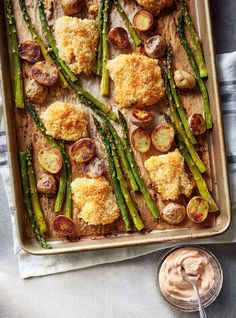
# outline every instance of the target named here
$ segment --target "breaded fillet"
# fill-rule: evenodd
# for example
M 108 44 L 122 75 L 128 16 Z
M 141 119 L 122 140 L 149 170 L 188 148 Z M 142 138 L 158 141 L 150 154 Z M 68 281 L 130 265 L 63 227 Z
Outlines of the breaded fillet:
M 192 190 L 193 186 L 187 174 L 184 169 L 184 159 L 180 153 L 178 149 L 165 155 L 153 156 L 145 161 L 144 165 L 148 172 L 151 180 L 157 187 L 157 189 L 161 196 L 163 200 L 177 200 L 180 194 L 184 194 L 187 197 L 191 195 Z
M 60 139 L 68 141 L 75 141 L 83 137 L 87 137 L 88 135 L 87 127 L 88 123 L 84 112 L 80 106 L 75 105 L 58 101 L 51 104 L 45 111 L 41 113 L 41 118 L 47 130 L 47 133 L 51 135 L 53 138 Z
M 97 47 L 98 43 L 98 33 L 96 28 L 96 24 L 95 20 L 84 19 L 84 20 L 74 17 L 64 16 L 56 20 L 55 27 L 55 37 L 60 57 L 69 65 L 73 72 L 77 74 L 84 73 L 88 75 L 91 74 L 94 68 L 95 64 Z
M 107 68 L 114 83 L 115 91 L 115 100 L 119 107 L 129 107 L 134 104 L 147 105 L 152 105 L 158 101 L 164 94 L 164 86 L 158 61 L 145 56 L 134 54 L 123 54 L 118 56 L 113 60 L 108 61 Z
M 138 3 L 140 5 L 146 9 L 153 12 L 154 13 L 158 13 L 164 9 L 173 6 L 174 2 L 174 0 L 136 0 Z
M 76 178 L 71 184 L 72 194 L 72 198 L 80 212 L 79 213 L 78 217 L 83 219 L 86 222 L 91 225 L 101 225 L 109 224 L 116 220 L 120 215 L 118 207 L 116 203 L 115 197 L 112 191 L 112 188 L 109 183 L 103 176 L 99 178 L 94 178 L 90 179 L 86 178 Z

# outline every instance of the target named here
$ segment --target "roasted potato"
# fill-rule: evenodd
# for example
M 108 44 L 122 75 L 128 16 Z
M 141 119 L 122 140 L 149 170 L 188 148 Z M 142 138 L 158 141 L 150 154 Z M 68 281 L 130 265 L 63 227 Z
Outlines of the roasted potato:
M 39 61 L 41 57 L 41 50 L 39 45 L 34 41 L 23 41 L 19 46 L 19 54 L 20 58 L 27 61 L 28 62 L 33 64 Z
M 151 37 L 144 42 L 144 46 L 146 54 L 150 57 L 156 59 L 161 58 L 165 55 L 166 49 L 166 43 L 164 39 L 159 35 L 156 35 Z
M 30 79 L 25 79 L 25 93 L 28 98 L 34 103 L 40 104 L 43 103 L 48 93 L 48 89 L 47 87 L 40 84 L 32 78 Z
M 123 28 L 121 27 L 115 27 L 111 29 L 108 35 L 109 42 L 110 42 L 113 47 L 120 49 L 125 48 L 129 46 L 129 40 L 127 31 Z
M 63 158 L 62 154 L 58 149 L 49 147 L 47 147 L 41 149 L 38 154 L 38 160 L 41 166 L 47 171 L 53 174 L 55 174 L 59 172 L 61 170 L 63 162 Z
M 88 138 L 82 138 L 75 142 L 70 149 L 71 158 L 76 162 L 79 163 L 86 163 L 90 161 L 94 156 L 96 151 L 96 148 L 92 139 Z
M 89 177 L 94 178 L 102 176 L 104 172 L 105 167 L 104 166 L 104 161 L 102 159 L 94 158 L 93 160 L 88 163 L 84 165 L 84 171 Z
M 72 235 L 75 231 L 75 225 L 71 218 L 68 217 L 64 215 L 58 215 L 53 221 L 52 226 L 54 231 L 63 236 Z
M 188 119 L 188 121 L 189 127 L 193 135 L 199 135 L 204 134 L 206 130 L 206 126 L 205 121 L 202 115 L 202 114 L 193 113 Z
M 147 152 L 150 148 L 151 144 L 151 139 L 149 134 L 146 130 L 141 127 L 139 127 L 132 131 L 131 136 L 131 142 L 133 146 L 134 149 L 138 152 L 143 153 Z
M 131 112 L 131 122 L 137 126 L 142 127 L 148 126 L 148 125 L 152 124 L 153 120 L 154 120 L 154 116 L 152 112 L 136 108 L 133 108 Z
M 158 151 L 162 152 L 166 152 L 170 149 L 174 139 L 174 131 L 173 127 L 168 124 L 161 124 L 157 126 L 156 126 L 152 132 L 151 135 L 151 139 L 154 146 Z
M 174 73 L 174 80 L 177 87 L 181 90 L 189 90 L 194 88 L 195 86 L 196 81 L 194 76 L 190 73 L 182 70 L 176 70 Z
M 185 218 L 186 216 L 186 209 L 184 205 L 178 203 L 174 203 L 172 202 L 165 206 L 165 207 L 161 212 L 161 216 L 165 222 L 166 221 L 168 223 L 173 225 L 181 223 Z
M 151 12 L 144 10 L 140 10 L 134 15 L 133 22 L 134 26 L 138 31 L 143 32 L 149 31 L 152 27 L 154 22 L 153 14 Z
M 200 223 L 204 221 L 208 215 L 209 210 L 209 206 L 208 202 L 201 197 L 199 196 L 195 196 L 188 202 L 187 209 L 187 215 L 192 221 L 196 223 Z
M 41 61 L 34 64 L 34 66 L 32 68 L 32 77 L 39 83 L 46 86 L 50 86 L 56 83 L 58 79 L 59 73 L 59 71 L 56 65 L 56 64 L 51 61 Z
M 61 0 L 61 2 L 62 8 L 65 14 L 70 16 L 78 14 L 85 6 L 86 5 L 86 1 L 84 0 Z
M 55 178 L 52 175 L 48 174 L 45 173 L 40 176 L 37 182 L 37 188 L 40 193 L 44 194 L 49 197 L 55 194 L 57 189 L 57 186 Z

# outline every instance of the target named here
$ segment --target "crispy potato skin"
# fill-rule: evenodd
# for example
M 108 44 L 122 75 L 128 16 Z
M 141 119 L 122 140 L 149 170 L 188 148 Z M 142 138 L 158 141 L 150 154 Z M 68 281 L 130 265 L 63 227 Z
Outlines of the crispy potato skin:
M 90 161 L 94 156 L 96 151 L 96 148 L 94 142 L 89 138 L 82 138 L 75 142 L 70 149 L 71 158 L 76 162 L 79 163 L 86 163 Z
M 163 219 L 165 221 L 170 224 L 175 225 L 180 223 L 185 219 L 186 215 L 186 209 L 184 205 L 178 203 L 174 203 L 172 202 L 165 206 L 165 207 L 161 212 L 161 216 Z
M 96 178 L 100 177 L 104 174 L 105 168 L 103 159 L 94 158 L 93 160 L 88 163 L 87 162 L 84 166 L 84 171 L 86 175 L 92 178 Z
M 75 231 L 75 225 L 71 218 L 70 218 L 65 215 L 58 215 L 53 221 L 52 226 L 54 231 L 58 233 L 59 235 L 64 236 L 72 235 Z
M 201 114 L 193 113 L 188 119 L 188 121 L 189 127 L 192 133 L 197 136 L 200 135 L 204 134 L 206 131 L 206 126 L 204 118 Z
M 148 56 L 155 59 L 160 58 L 161 58 L 165 55 L 166 49 L 166 43 L 164 39 L 159 35 L 155 35 L 146 40 L 144 44 L 145 51 Z
M 56 83 L 58 79 L 59 73 L 58 69 L 54 62 L 44 60 L 46 61 L 41 61 L 36 63 L 32 68 L 32 77 L 40 84 L 47 86 L 51 86 Z
M 61 2 L 62 8 L 65 14 L 65 15 L 72 16 L 77 14 L 85 7 L 86 3 L 86 1 L 84 0 L 61 0 Z
M 27 61 L 28 62 L 33 64 L 41 60 L 41 50 L 39 45 L 34 41 L 23 41 L 19 46 L 19 54 L 20 58 Z
M 127 32 L 124 28 L 120 27 L 113 27 L 115 28 L 111 29 L 108 35 L 109 41 L 114 47 L 119 49 L 126 48 L 130 45 L 128 37 L 128 33 Z
M 174 138 L 174 128 L 167 124 L 161 124 L 157 126 L 156 126 L 152 132 L 151 135 L 151 139 L 153 144 L 155 148 L 161 152 L 166 152 L 171 148 Z
M 149 134 L 144 128 L 140 127 L 132 131 L 131 136 L 131 142 L 134 149 L 138 152 L 143 153 L 147 152 L 150 148 L 151 144 L 151 139 Z
M 57 189 L 57 186 L 55 178 L 52 175 L 44 173 L 39 178 L 37 182 L 37 188 L 39 192 L 49 197 L 55 194 Z
M 136 108 L 133 108 L 131 112 L 131 122 L 135 125 L 140 127 L 144 127 L 148 126 L 153 123 L 154 117 L 154 116 L 152 112 Z
M 30 79 L 25 79 L 25 93 L 28 98 L 34 103 L 40 104 L 43 103 L 48 94 L 48 89 L 47 87 L 40 84 L 32 78 Z
M 207 217 L 209 210 L 209 206 L 208 202 L 201 197 L 199 196 L 195 196 L 188 202 L 187 209 L 187 215 L 192 221 L 196 223 L 200 223 L 204 221 Z
M 172 7 L 174 4 L 174 0 L 136 0 L 138 4 L 145 8 L 146 9 L 156 14 L 157 14 L 163 10 Z
M 133 19 L 133 23 L 136 29 L 141 32 L 145 32 L 149 31 L 152 27 L 154 23 L 154 19 L 152 13 L 148 11 L 144 10 L 139 10 L 135 15 Z
M 177 87 L 181 90 L 190 90 L 194 88 L 196 83 L 195 77 L 190 73 L 182 70 L 176 70 L 174 73 L 174 80 Z

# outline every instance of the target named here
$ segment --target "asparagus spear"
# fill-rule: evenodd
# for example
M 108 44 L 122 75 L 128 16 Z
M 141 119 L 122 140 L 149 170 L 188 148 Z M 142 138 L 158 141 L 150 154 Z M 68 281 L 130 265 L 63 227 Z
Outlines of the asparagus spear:
M 136 46 L 140 45 L 142 42 L 138 35 L 133 27 L 133 26 L 129 20 L 129 19 L 119 2 L 119 0 L 113 0 L 114 3 L 118 12 L 123 20 L 129 33 L 133 40 Z
M 209 212 L 215 212 L 219 210 L 219 209 L 211 195 L 206 184 L 206 183 L 199 170 L 193 161 L 191 157 L 188 152 L 188 151 L 183 142 L 180 135 L 177 132 L 177 140 L 180 151 L 182 154 L 188 166 L 188 167 L 192 174 L 194 178 L 200 194 L 204 200 L 205 199 L 208 202 L 209 206 Z
M 71 199 L 71 183 L 72 179 L 71 170 L 70 160 L 65 148 L 64 149 L 64 145 L 60 147 L 62 147 L 62 151 L 65 165 L 66 179 L 66 193 L 65 210 L 65 215 L 70 218 L 72 217 L 72 213 L 71 204 L 72 204 Z
M 199 38 L 196 32 L 193 24 L 189 15 L 188 10 L 187 4 L 186 0 L 178 0 L 181 10 L 181 14 L 182 14 L 191 38 L 191 46 L 196 63 L 199 70 L 200 76 L 202 78 L 204 78 L 208 76 L 208 74 L 202 50 Z
M 8 25 L 9 33 L 11 38 L 11 42 L 13 57 L 14 80 L 14 85 L 15 103 L 16 107 L 20 108 L 24 108 L 24 98 L 23 87 L 23 83 L 20 58 L 19 58 L 17 34 L 15 24 L 11 0 L 7 0 L 6 3 L 6 13 Z
M 29 147 L 27 154 L 27 159 L 28 175 L 30 191 L 31 198 L 33 210 L 36 222 L 41 234 L 45 233 L 48 231 L 48 227 L 42 210 L 40 205 L 37 188 L 36 183 L 35 176 L 32 159 L 32 144 L 30 144 Z
M 117 178 L 117 175 L 112 157 L 109 140 L 105 131 L 96 118 L 93 118 L 96 127 L 101 137 L 104 144 L 107 155 L 108 162 L 113 185 L 117 203 L 120 209 L 125 226 L 126 231 L 128 232 L 132 230 L 132 226 L 130 221 L 129 214 L 121 189 L 119 182 Z
M 66 188 L 67 183 L 66 178 L 67 180 L 65 161 L 65 155 L 68 156 L 65 153 L 64 148 L 55 141 L 52 136 L 48 134 L 44 125 L 38 115 L 33 105 L 30 101 L 26 101 L 26 106 L 27 110 L 31 117 L 34 121 L 36 125 L 39 129 L 44 135 L 50 144 L 54 147 L 58 149 L 62 152 L 64 159 L 64 164 L 62 169 L 60 173 L 59 185 L 55 204 L 54 211 L 55 212 L 60 212 L 61 210 L 64 199 Z M 67 194 L 67 198 L 68 200 L 68 196 Z
M 109 96 L 109 73 L 107 69 L 106 68 L 107 62 L 109 58 L 109 44 L 108 40 L 109 24 L 109 4 L 110 4 L 109 0 L 105 0 L 103 14 L 103 20 L 102 39 L 102 72 L 101 91 L 101 95 L 104 96 Z
M 34 214 L 30 197 L 29 192 L 30 192 L 29 185 L 27 163 L 27 153 L 25 152 L 19 152 L 20 163 L 21 169 L 21 175 L 22 179 L 23 191 L 24 201 L 28 216 L 28 219 L 35 236 L 36 239 L 41 246 L 42 247 L 46 249 L 50 249 L 51 247 L 47 242 L 40 232 L 40 231 L 35 220 Z
M 150 210 L 150 211 L 155 219 L 159 218 L 160 216 L 159 212 L 145 184 L 141 178 L 139 174 L 137 166 L 134 157 L 130 144 L 129 140 L 127 124 L 125 119 L 122 113 L 119 110 L 119 119 L 121 126 L 123 134 L 123 139 L 125 151 L 133 174 L 135 178 L 141 192 L 144 198 L 146 203 Z
M 170 43 L 167 47 L 167 66 L 166 70 L 170 85 L 171 93 L 173 96 L 176 107 L 180 118 L 182 122 L 187 135 L 190 141 L 194 144 L 196 144 L 197 140 L 196 139 L 191 132 L 189 127 L 187 118 L 185 114 L 184 110 L 178 95 L 175 84 L 173 74 L 171 69 L 172 67 L 172 62 L 173 54 L 171 46 L 170 47 Z
M 103 19 L 103 14 L 104 0 L 99 0 L 99 8 L 97 20 L 97 27 L 99 35 L 99 42 L 97 54 L 97 75 L 102 76 L 102 58 L 103 52 L 102 37 Z
M 183 140 L 194 162 L 200 171 L 202 173 L 206 171 L 206 168 L 204 164 L 197 153 L 194 147 L 188 138 L 188 137 L 183 127 L 183 125 L 178 114 L 174 105 L 174 103 L 173 98 L 171 94 L 171 90 L 169 85 L 167 76 L 166 72 L 162 69 L 162 74 L 163 74 L 166 92 L 169 102 L 170 107 L 171 115 L 173 119 L 175 126 L 176 129 Z
M 209 98 L 206 86 L 200 75 L 198 67 L 194 59 L 194 57 L 189 46 L 184 33 L 184 20 L 183 16 L 180 16 L 178 20 L 178 30 L 180 37 L 181 42 L 186 52 L 191 66 L 195 74 L 196 79 L 201 93 L 203 98 L 203 103 L 204 113 L 206 124 L 207 129 L 211 129 L 212 127 L 212 118 L 211 114 Z
M 25 0 L 19 0 L 19 3 L 23 17 L 28 28 L 33 38 L 37 43 L 40 46 L 42 54 L 45 59 L 45 60 L 52 61 L 54 61 L 49 53 L 50 50 L 46 48 L 44 44 L 36 30 L 32 23 L 31 19 L 27 11 L 25 4 Z M 68 87 L 68 84 L 66 80 L 61 71 L 60 70 L 59 75 L 61 83 L 64 88 Z
M 46 0 L 38 0 L 39 10 L 39 15 L 43 31 L 46 37 L 46 39 L 56 58 L 57 63 L 63 70 L 66 75 L 66 78 L 69 78 L 72 82 L 76 82 L 77 80 L 77 78 L 73 73 L 67 64 L 59 57 L 59 53 L 58 51 L 56 42 L 54 38 L 47 20 L 45 11 L 44 2 Z

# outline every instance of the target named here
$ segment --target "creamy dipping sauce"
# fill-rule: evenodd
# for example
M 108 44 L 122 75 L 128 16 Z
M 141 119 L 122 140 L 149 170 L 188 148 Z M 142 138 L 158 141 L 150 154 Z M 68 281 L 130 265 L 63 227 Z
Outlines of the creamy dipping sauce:
M 163 262 L 160 269 L 159 274 L 159 285 L 162 292 L 173 298 L 186 301 L 197 299 L 195 293 L 190 283 L 186 282 L 183 278 L 181 272 L 181 267 L 183 267 L 187 274 L 193 275 L 197 274 L 199 277 L 196 283 L 198 287 L 200 296 L 204 295 L 209 291 L 213 285 L 214 281 L 214 270 L 206 254 L 198 249 L 192 248 L 180 248 L 171 253 Z

